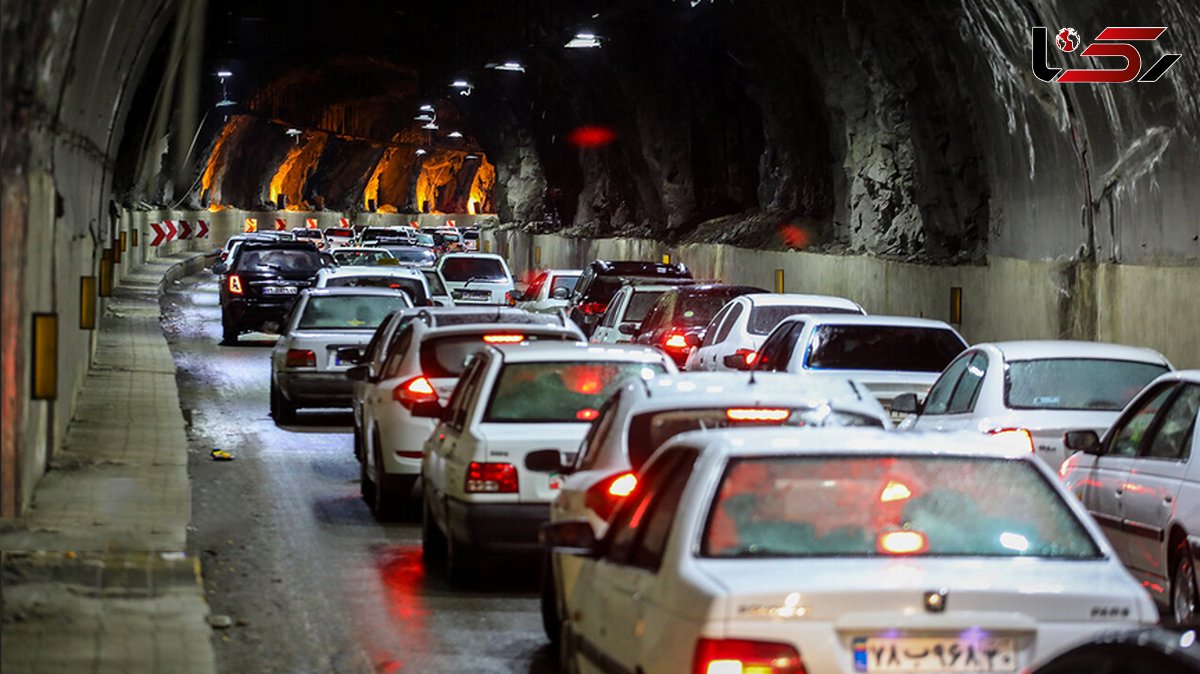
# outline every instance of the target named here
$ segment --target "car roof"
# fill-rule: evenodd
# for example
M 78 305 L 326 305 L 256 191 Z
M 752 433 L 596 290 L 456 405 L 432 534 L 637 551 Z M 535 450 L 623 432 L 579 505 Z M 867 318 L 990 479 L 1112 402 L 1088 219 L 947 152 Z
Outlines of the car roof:
M 678 285 L 648 284 L 643 285 L 641 284 L 632 283 L 622 287 L 627 287 L 631 288 L 633 293 L 652 292 L 665 292 L 673 289 L 679 287 Z
M 501 356 L 505 362 L 537 362 L 558 361 L 567 362 L 590 361 L 600 362 L 607 361 L 622 361 L 652 363 L 661 363 L 666 357 L 662 352 L 650 347 L 627 345 L 603 345 L 584 342 L 556 342 L 552 343 L 540 342 L 525 342 L 520 344 L 492 346 Z
M 792 315 L 781 320 L 779 324 L 803 320 L 811 324 L 864 325 L 870 326 L 913 327 L 948 329 L 954 331 L 953 327 L 941 320 L 904 316 L 868 315 L 846 314 L 822 314 L 810 313 Z
M 853 456 L 867 452 L 879 452 L 891 454 L 917 456 L 950 456 L 1023 459 L 1032 461 L 1036 458 L 1029 450 L 1027 441 L 1014 441 L 1008 437 L 966 432 L 942 432 L 894 431 L 866 428 L 825 428 L 758 427 L 754 428 L 720 429 L 687 432 L 674 437 L 664 446 L 684 445 L 701 448 L 705 453 L 723 453 L 731 457 L 766 455 L 838 455 Z
M 422 333 L 421 340 L 428 340 L 443 336 L 472 335 L 484 333 L 518 334 L 533 334 L 541 336 L 571 336 L 578 337 L 577 329 L 571 326 L 547 323 L 525 323 L 509 322 L 483 323 L 473 321 L 461 323 L 442 323 L 433 325 Z
M 504 262 L 504 258 L 500 255 L 488 253 L 462 252 L 456 252 L 452 253 L 447 253 L 442 256 L 439 261 L 440 262 L 449 258 L 460 258 L 464 257 L 471 258 L 482 258 L 493 259 Z
M 1160 353 L 1152 349 L 1119 344 L 1076 340 L 1024 340 L 1020 341 L 996 342 L 973 345 L 973 347 L 992 347 L 1001 352 L 1007 361 L 1061 358 L 1079 358 L 1134 361 L 1158 364 L 1167 364 L 1166 358 Z
M 861 309 L 860 305 L 853 301 L 846 298 L 826 295 L 791 293 L 750 293 L 740 297 L 755 306 L 775 306 L 786 305 L 825 306 L 836 308 Z
M 401 290 L 397 289 L 370 287 L 338 287 L 328 288 L 314 288 L 306 289 L 302 292 L 310 297 L 349 296 L 386 296 L 391 297 L 403 294 Z
M 326 277 L 377 276 L 386 276 L 425 279 L 425 274 L 413 268 L 401 265 L 378 265 L 376 266 L 345 266 L 334 269 L 326 268 L 321 269 L 318 273 Z
M 683 296 L 716 295 L 728 295 L 735 292 L 740 294 L 759 293 L 764 291 L 760 288 L 750 286 L 713 283 L 705 283 L 701 284 L 690 284 L 671 287 L 668 291 Z
M 270 249 L 287 250 L 297 250 L 316 253 L 317 249 L 311 243 L 292 240 L 278 240 L 248 239 L 241 242 L 239 249 L 244 250 L 266 250 Z
M 576 269 L 543 269 L 537 274 L 546 273 L 552 275 L 578 275 L 582 274 L 582 270 Z
M 418 309 L 418 313 L 425 312 L 431 317 L 435 327 L 454 325 L 511 325 L 528 326 L 532 325 L 565 326 L 561 316 L 557 314 L 538 314 L 508 307 L 486 306 L 479 307 L 465 306 L 453 307 L 425 307 Z
M 390 252 L 385 249 L 378 247 L 368 247 L 364 246 L 352 247 L 348 247 L 344 246 L 336 249 L 332 253 L 347 252 Z
M 1163 374 L 1156 378 L 1153 383 L 1168 381 L 1177 381 L 1189 383 L 1200 384 L 1200 369 L 1191 369 L 1187 370 L 1179 370 Z
M 650 276 L 667 275 L 686 275 L 690 278 L 690 271 L 681 263 L 664 264 L 647 261 L 619 260 L 620 261 L 594 260 L 587 266 L 599 274 L 612 275 L 646 275 Z
M 646 382 L 644 386 L 631 386 L 628 391 L 638 412 L 650 409 L 666 409 L 734 405 L 771 405 L 813 407 L 830 403 L 838 407 L 846 406 L 868 412 L 882 419 L 888 415 L 866 388 L 847 378 L 801 375 L 786 373 L 755 373 L 753 377 L 744 372 L 702 372 L 660 376 Z

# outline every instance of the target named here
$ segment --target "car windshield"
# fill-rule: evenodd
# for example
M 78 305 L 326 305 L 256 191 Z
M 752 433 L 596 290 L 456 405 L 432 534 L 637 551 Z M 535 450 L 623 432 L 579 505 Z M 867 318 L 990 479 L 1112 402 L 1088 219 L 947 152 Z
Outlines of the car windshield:
M 932 557 L 1033 557 L 1067 559 L 1098 559 L 1099 548 L 1078 519 L 1031 462 L 987 457 L 885 456 L 781 456 L 732 459 L 727 466 L 710 508 L 701 549 L 702 556 L 721 558 L 756 557 L 865 557 L 898 555 Z
M 1009 362 L 1005 385 L 1006 406 L 1015 409 L 1055 409 L 1120 411 L 1147 383 L 1169 370 L 1163 365 L 1142 362 L 1098 359 L 1041 359 Z
M 552 298 L 555 290 L 561 288 L 566 289 L 568 293 L 572 292 L 579 278 L 579 275 L 556 275 L 552 277 L 551 287 L 548 292 Z
M 495 258 L 463 256 L 452 256 L 443 259 L 440 270 L 445 280 L 453 282 L 464 282 L 474 279 L 481 281 L 503 281 L 507 279 L 504 266 L 501 261 Z
M 874 325 L 821 325 L 817 329 L 807 356 L 807 367 L 814 369 L 839 369 L 889 371 L 941 372 L 950 361 L 967 347 L 953 331 L 938 328 Z
M 458 377 L 463 372 L 470 357 L 494 341 L 498 337 L 503 340 L 512 339 L 518 336 L 526 343 L 540 341 L 562 341 L 570 338 L 566 335 L 539 335 L 513 329 L 509 326 L 498 326 L 494 332 L 428 338 L 421 343 L 421 359 L 422 371 L 426 377 L 437 378 Z M 441 320 L 438 325 L 455 325 L 454 321 Z M 465 323 L 480 323 L 481 317 L 477 316 Z
M 595 419 L 602 404 L 623 381 L 632 377 L 649 379 L 666 371 L 659 363 L 590 362 L 537 362 L 513 363 L 505 365 L 493 390 L 485 415 L 485 421 L 499 423 L 548 423 L 587 422 Z
M 624 316 L 621 319 L 622 322 L 633 322 L 640 323 L 657 300 L 665 291 L 634 291 L 627 305 Z
M 298 329 L 320 330 L 355 329 L 376 329 L 392 311 L 411 307 L 411 303 L 407 300 L 407 296 L 398 294 L 394 296 L 378 295 L 347 295 L 310 297 L 297 324 Z
M 427 299 L 423 285 L 419 280 L 412 278 L 383 275 L 363 275 L 335 276 L 326 279 L 325 287 L 359 287 L 388 288 L 402 290 L 408 295 L 415 305 L 424 305 Z
M 418 233 L 416 236 L 416 240 L 419 245 L 433 247 L 435 243 L 433 236 L 429 234 L 422 234 Z
M 436 261 L 436 255 L 430 250 L 422 248 L 400 247 L 391 247 L 387 248 L 397 260 L 403 263 L 414 264 L 431 264 Z
M 665 410 L 635 415 L 630 422 L 628 438 L 628 457 L 635 472 L 646 462 L 657 448 L 676 435 L 689 431 L 760 426 L 831 427 L 883 427 L 881 420 L 851 412 L 833 410 L 827 406 L 820 408 L 782 406 L 771 408 L 752 404 L 745 406 L 725 406 L 714 408 Z
M 701 326 L 706 325 L 718 311 L 734 297 L 737 293 L 703 293 L 705 294 L 687 295 L 682 298 L 674 320 L 674 325 L 693 326 Z
M 748 331 L 755 335 L 768 335 L 780 321 L 790 316 L 798 314 L 860 314 L 861 312 L 849 308 L 806 305 L 758 305 L 751 310 L 748 321 Z
M 273 271 L 315 274 L 322 266 L 319 255 L 315 249 L 310 250 L 294 249 L 267 249 L 263 250 L 242 250 L 238 253 L 236 266 L 238 270 Z
M 354 250 L 341 249 L 331 252 L 335 260 L 339 265 L 348 266 L 365 266 L 381 264 L 381 261 L 385 259 L 391 260 L 395 259 L 391 253 L 385 249 L 373 250 Z

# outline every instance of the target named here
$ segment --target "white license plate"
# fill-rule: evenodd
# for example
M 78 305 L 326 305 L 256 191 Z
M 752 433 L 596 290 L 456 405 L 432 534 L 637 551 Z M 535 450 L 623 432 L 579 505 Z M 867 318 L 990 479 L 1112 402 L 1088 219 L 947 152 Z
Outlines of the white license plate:
M 286 295 L 297 294 L 299 288 L 292 286 L 269 286 L 262 289 L 262 294 L 267 295 Z
M 562 480 L 561 476 L 557 473 L 548 473 L 548 483 L 549 489 L 557 491 L 561 489 L 562 484 Z
M 460 295 L 461 299 L 478 300 L 486 300 L 490 298 L 490 293 L 486 292 L 464 292 Z
M 889 638 L 885 637 L 861 637 L 852 640 L 854 671 L 859 672 L 1014 672 L 1017 668 L 1015 643 L 1013 638 L 966 638 L 950 637 L 938 638 L 916 637 Z

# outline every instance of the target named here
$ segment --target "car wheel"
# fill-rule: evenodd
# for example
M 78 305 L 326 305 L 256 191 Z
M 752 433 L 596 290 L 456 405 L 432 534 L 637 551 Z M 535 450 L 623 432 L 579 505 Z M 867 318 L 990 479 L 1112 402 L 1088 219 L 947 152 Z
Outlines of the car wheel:
M 445 566 L 445 575 L 450 584 L 461 585 L 468 579 L 470 572 L 469 556 L 471 552 L 469 547 L 456 541 L 452 533 L 447 533 L 445 537 L 446 541 Z
M 444 534 L 433 517 L 432 511 L 427 500 L 422 499 L 422 555 L 426 563 L 443 562 L 447 551 L 447 542 Z
M 232 324 L 224 314 L 222 314 L 222 344 L 227 345 L 237 345 L 239 339 L 240 331 L 236 326 Z
M 540 583 L 540 604 L 543 627 L 546 635 L 553 646 L 559 647 L 562 634 L 562 622 L 559 611 L 556 580 L 554 579 L 552 554 L 548 551 L 544 555 Z
M 386 472 L 382 457 L 379 438 L 377 434 L 373 438 L 373 455 L 374 459 L 373 480 L 373 497 L 370 502 L 372 510 L 378 520 L 384 521 L 395 519 L 400 513 L 410 494 L 413 481 L 404 476 L 390 476 Z
M 560 671 L 566 674 L 579 674 L 579 669 L 576 651 L 574 634 L 569 622 L 562 620 L 562 627 L 560 631 L 559 647 L 560 663 Z
M 271 414 L 277 424 L 290 423 L 295 420 L 296 412 L 296 406 L 288 401 L 282 394 L 275 383 L 272 382 L 270 390 L 270 406 Z
M 356 424 L 353 431 L 353 450 L 355 458 L 361 463 L 364 463 L 364 457 L 362 433 L 358 425 Z
M 1195 576 L 1194 563 L 1186 542 L 1180 544 L 1178 558 L 1171 581 L 1171 603 L 1172 615 L 1175 625 L 1180 627 L 1193 625 L 1197 618 L 1197 612 L 1200 607 Z
M 374 502 L 374 496 L 375 486 L 371 479 L 366 461 L 365 456 L 360 460 L 360 494 L 369 507 Z

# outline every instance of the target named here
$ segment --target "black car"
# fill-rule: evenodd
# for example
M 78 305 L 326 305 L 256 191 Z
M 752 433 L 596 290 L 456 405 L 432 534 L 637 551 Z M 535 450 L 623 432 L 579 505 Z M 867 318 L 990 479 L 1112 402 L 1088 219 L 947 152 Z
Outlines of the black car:
M 689 283 L 693 278 L 692 273 L 681 263 L 669 264 L 635 261 L 609 261 L 595 260 L 587 265 L 576 284 L 567 309 L 569 317 L 590 337 L 612 298 L 624 283 L 632 281 L 663 283 Z
M 749 286 L 714 284 L 704 284 L 674 288 L 663 293 L 645 316 L 634 337 L 634 343 L 658 347 L 671 356 L 677 365 L 682 368 L 692 347 L 700 345 L 706 327 L 711 320 L 728 302 L 741 295 L 769 292 L 763 289 Z
M 274 242 L 246 241 L 239 246 L 231 260 L 215 267 L 213 271 L 223 274 L 220 285 L 220 301 L 222 309 L 222 335 L 224 344 L 235 344 L 242 332 L 261 330 L 266 322 L 282 323 L 301 290 L 314 285 L 317 272 L 324 264 L 320 252 L 308 242 Z

